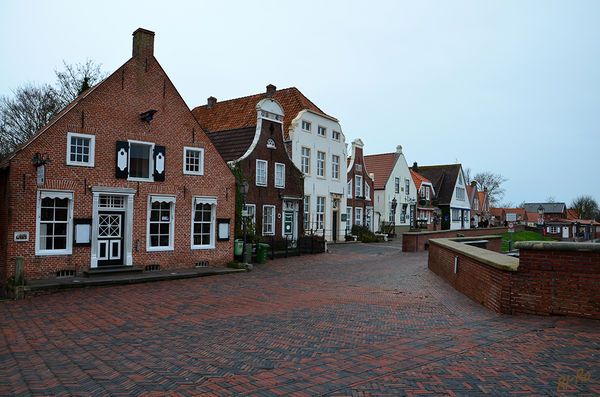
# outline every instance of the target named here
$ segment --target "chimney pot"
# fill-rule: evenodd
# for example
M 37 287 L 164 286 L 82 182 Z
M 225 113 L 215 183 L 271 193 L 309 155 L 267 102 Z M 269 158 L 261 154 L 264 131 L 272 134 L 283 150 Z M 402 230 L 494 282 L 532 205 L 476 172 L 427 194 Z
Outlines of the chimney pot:
M 154 41 L 154 37 L 155 33 L 151 31 L 142 28 L 138 28 L 137 30 L 133 32 L 133 49 L 132 56 L 135 57 L 141 56 L 145 57 L 149 56 L 153 56 Z
M 276 90 L 276 86 L 272 84 L 270 84 L 266 86 L 266 92 L 265 97 L 269 98 L 273 96 Z
M 418 172 L 418 165 L 416 161 L 415 163 L 414 161 L 413 166 L 412 168 L 414 172 Z
M 472 181 L 471 184 L 471 186 L 476 186 L 477 184 L 477 182 L 476 181 Z
M 212 108 L 217 102 L 217 98 L 213 97 L 215 96 L 209 96 L 211 97 L 207 98 L 207 108 Z
M 400 145 L 399 144 L 396 148 L 396 154 L 398 155 L 402 154 L 402 146 Z

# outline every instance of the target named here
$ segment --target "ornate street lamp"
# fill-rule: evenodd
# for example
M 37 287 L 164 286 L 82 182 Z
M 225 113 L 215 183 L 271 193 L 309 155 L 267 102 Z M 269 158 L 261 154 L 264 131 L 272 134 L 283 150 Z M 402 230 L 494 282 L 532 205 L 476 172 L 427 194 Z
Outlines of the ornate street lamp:
M 538 221 L 538 226 L 540 230 L 540 234 L 542 241 L 543 239 L 544 219 L 544 209 L 542 205 L 541 204 L 538 208 L 538 212 L 539 216 Z
M 239 185 L 239 189 L 243 199 L 242 216 L 243 237 L 242 258 L 242 263 L 247 264 L 245 259 L 246 259 L 245 253 L 246 249 L 246 217 L 245 213 L 246 209 L 246 197 L 248 193 L 249 189 L 249 183 L 244 180 Z

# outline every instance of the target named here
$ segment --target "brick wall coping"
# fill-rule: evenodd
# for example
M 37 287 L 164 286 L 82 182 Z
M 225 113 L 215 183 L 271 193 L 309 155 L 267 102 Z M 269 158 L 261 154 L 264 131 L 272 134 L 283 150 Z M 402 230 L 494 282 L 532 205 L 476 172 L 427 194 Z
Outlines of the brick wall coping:
M 518 271 L 519 259 L 492 251 L 461 243 L 461 241 L 470 241 L 474 239 L 473 237 L 467 237 L 465 238 L 446 238 L 430 239 L 429 242 L 461 254 L 498 269 L 515 272 Z M 477 236 L 477 240 L 486 239 L 497 238 L 500 236 L 494 235 L 490 235 L 488 236 Z
M 547 251 L 567 251 L 590 252 L 595 252 L 600 253 L 600 244 L 596 243 L 561 242 L 539 241 L 524 241 L 515 243 L 515 248 L 520 249 Z
M 462 231 L 466 231 L 481 230 L 484 228 L 469 228 L 465 229 L 454 229 L 450 230 L 450 229 L 431 231 L 419 231 L 417 232 L 413 231 L 405 232 L 402 234 L 413 235 L 421 235 L 438 234 L 442 232 L 454 232 L 459 233 Z M 499 226 L 495 227 L 485 228 L 491 232 L 492 233 L 496 230 L 502 230 L 501 234 L 502 233 L 506 230 L 506 226 Z

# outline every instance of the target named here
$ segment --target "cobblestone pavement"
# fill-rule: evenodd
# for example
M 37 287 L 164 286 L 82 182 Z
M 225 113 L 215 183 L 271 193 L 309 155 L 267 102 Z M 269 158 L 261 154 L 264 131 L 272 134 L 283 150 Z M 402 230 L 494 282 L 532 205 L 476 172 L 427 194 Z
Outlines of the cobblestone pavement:
M 402 253 L 396 243 L 338 245 L 330 248 L 330 253 L 270 261 L 248 273 L 133 285 L 77 289 L 48 296 L 0 303 L 0 395 L 223 395 L 296 396 L 507 395 L 600 395 L 600 321 L 561 317 L 505 316 L 491 312 L 458 293 L 426 268 L 427 253 Z

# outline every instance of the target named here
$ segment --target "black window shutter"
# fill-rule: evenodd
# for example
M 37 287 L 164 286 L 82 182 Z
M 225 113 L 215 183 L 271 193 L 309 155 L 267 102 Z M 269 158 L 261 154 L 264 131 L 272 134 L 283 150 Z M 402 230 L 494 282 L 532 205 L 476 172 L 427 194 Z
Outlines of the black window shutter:
M 125 141 L 116 141 L 116 172 L 115 174 L 116 178 L 128 178 L 128 157 L 129 143 Z
M 165 181 L 165 147 L 161 146 L 155 145 L 154 150 L 154 181 Z

